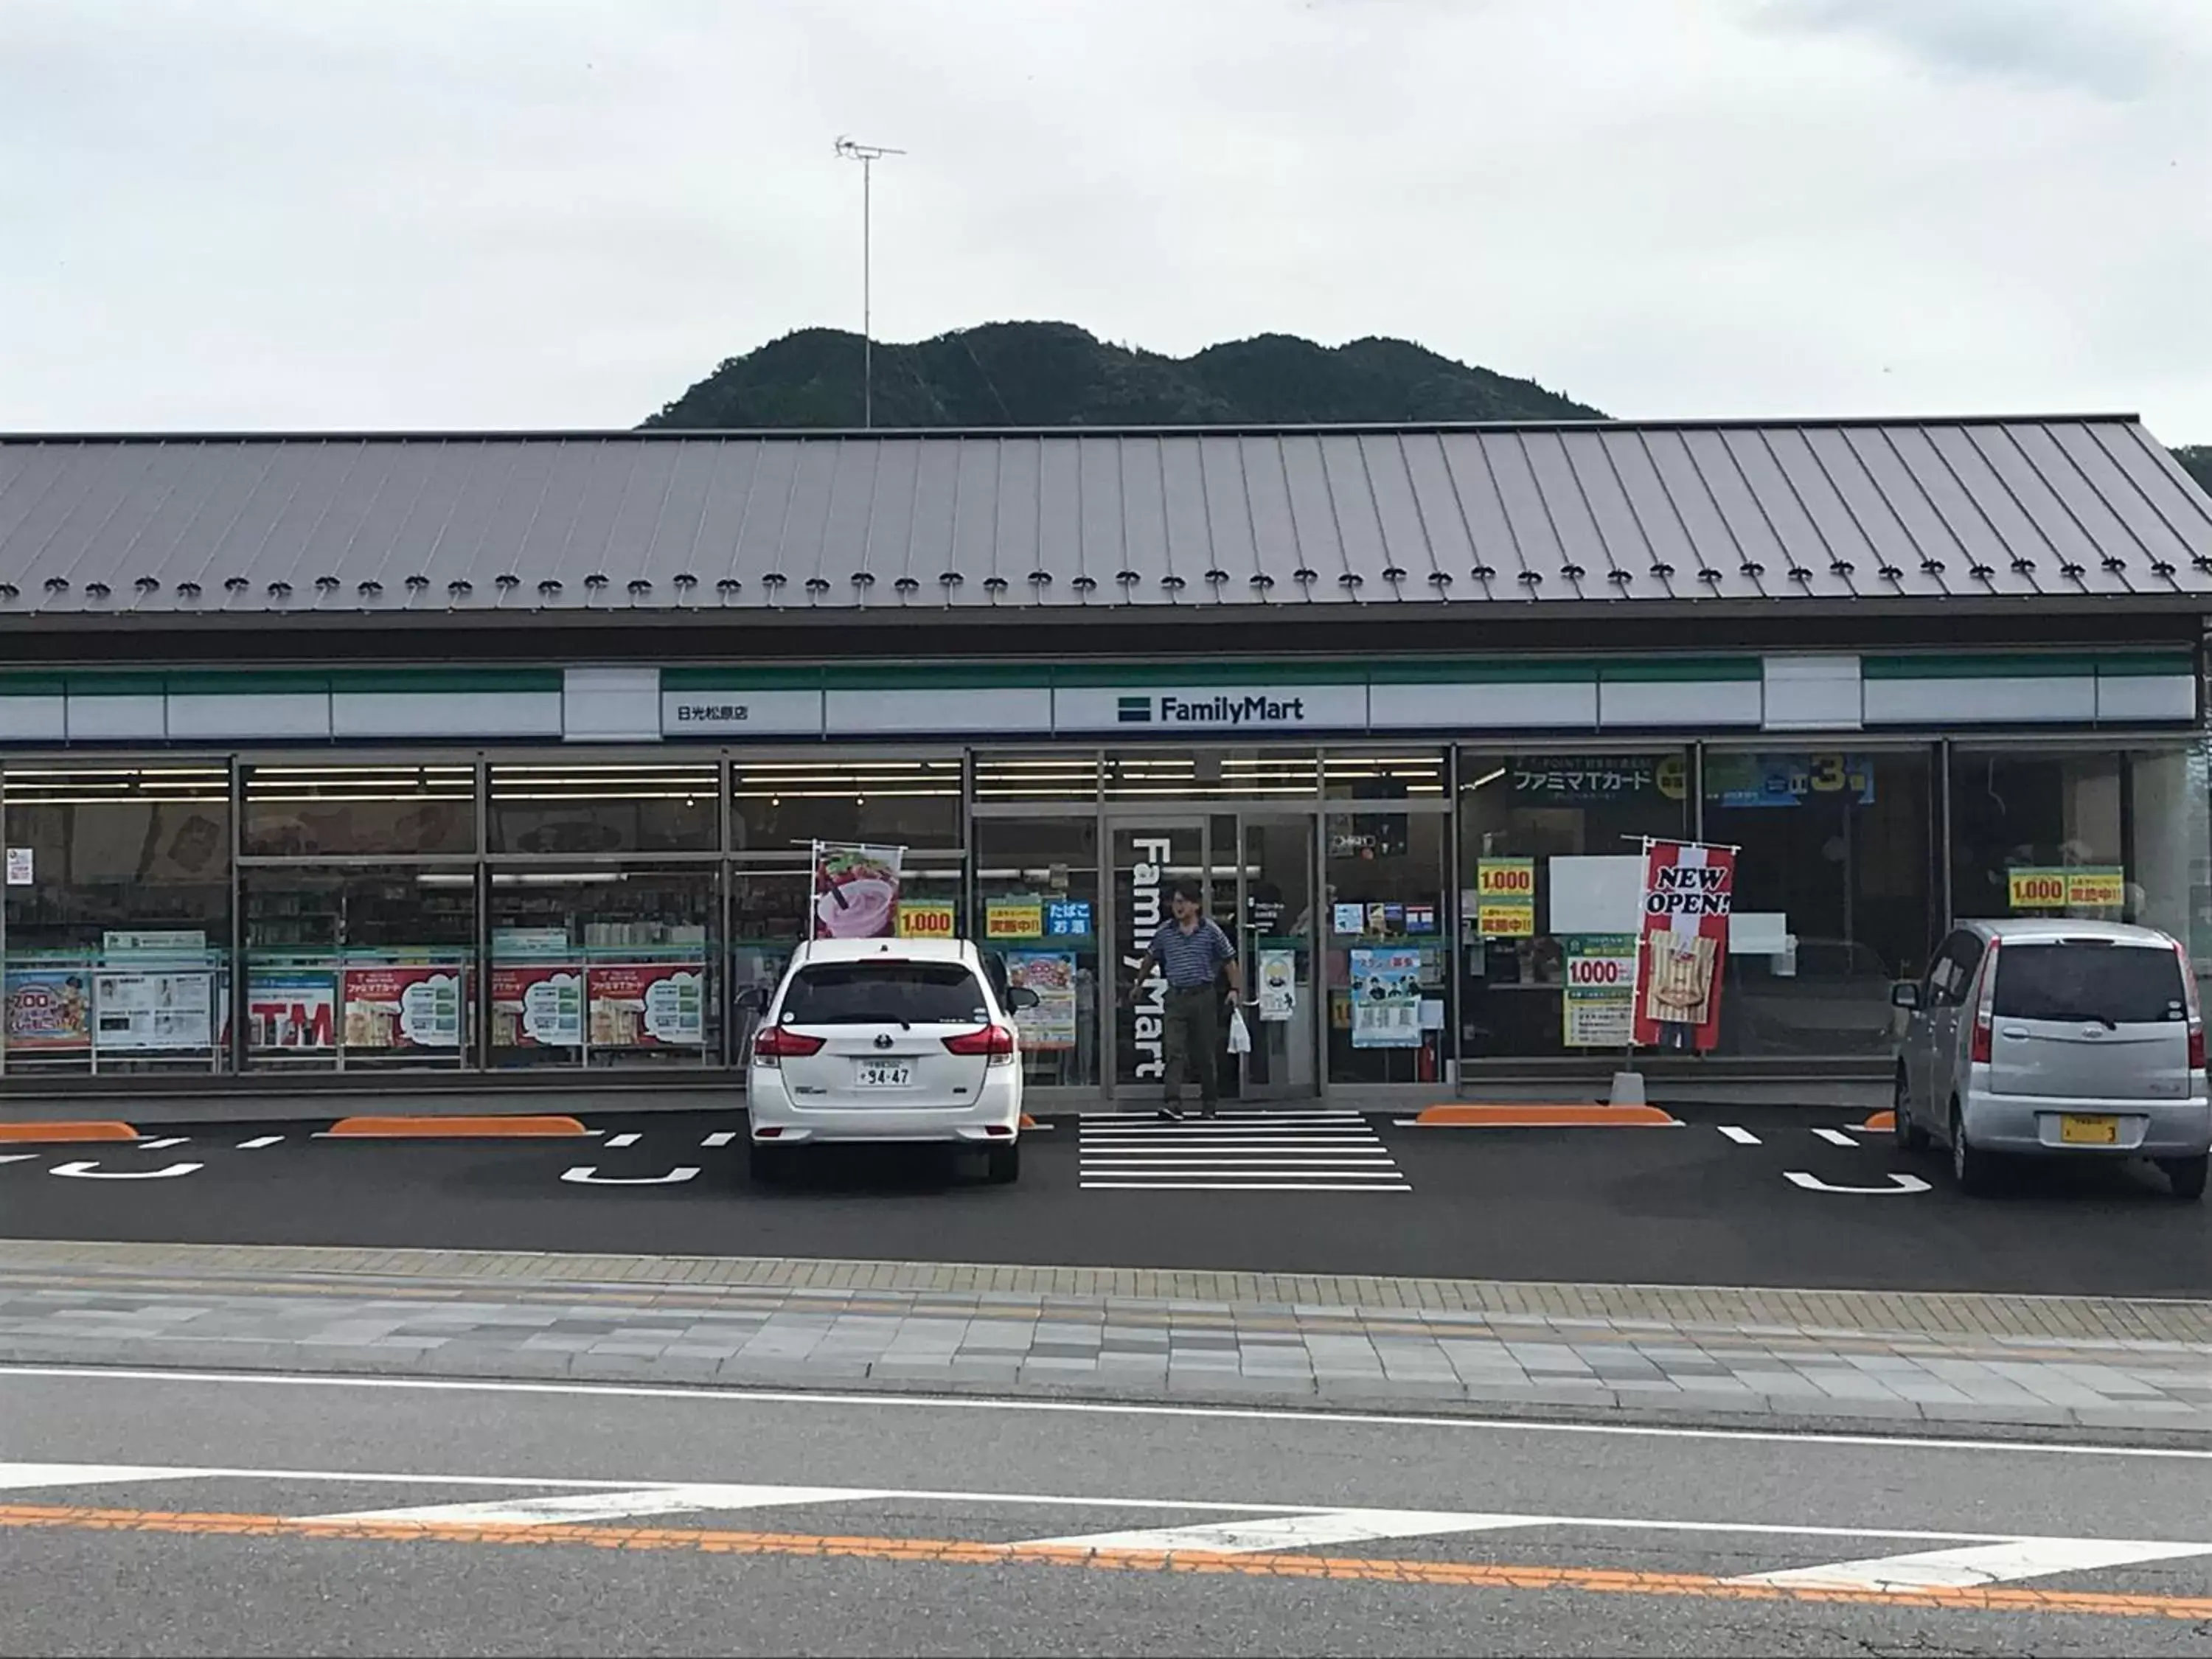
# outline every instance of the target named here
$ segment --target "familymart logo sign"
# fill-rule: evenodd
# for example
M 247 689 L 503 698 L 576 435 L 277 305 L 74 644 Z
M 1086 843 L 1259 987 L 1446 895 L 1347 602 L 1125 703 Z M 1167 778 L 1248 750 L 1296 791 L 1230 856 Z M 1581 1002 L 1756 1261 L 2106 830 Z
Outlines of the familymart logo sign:
M 1121 695 L 1115 699 L 1117 724 L 1155 724 L 1170 726 L 1296 726 L 1309 723 L 1306 696 L 1279 697 L 1260 693 L 1194 696 L 1178 692 L 1155 695 Z

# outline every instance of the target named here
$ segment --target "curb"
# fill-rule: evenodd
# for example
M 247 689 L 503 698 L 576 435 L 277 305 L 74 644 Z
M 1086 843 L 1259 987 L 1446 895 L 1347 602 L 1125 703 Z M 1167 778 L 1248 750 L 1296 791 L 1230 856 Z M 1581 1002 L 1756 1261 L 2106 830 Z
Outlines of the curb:
M 138 1130 L 130 1123 L 116 1120 L 82 1120 L 12 1122 L 0 1122 L 0 1142 L 41 1143 L 137 1141 L 141 1138 Z

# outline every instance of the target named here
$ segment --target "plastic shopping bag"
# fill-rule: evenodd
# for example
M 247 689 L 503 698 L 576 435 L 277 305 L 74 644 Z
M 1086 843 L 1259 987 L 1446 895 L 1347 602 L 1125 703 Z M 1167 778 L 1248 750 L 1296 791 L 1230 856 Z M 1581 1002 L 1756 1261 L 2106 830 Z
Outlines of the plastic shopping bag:
M 1250 1033 L 1242 1009 L 1232 1009 L 1230 1015 L 1227 1036 L 1228 1051 L 1233 1054 L 1245 1054 L 1251 1052 L 1252 1044 Z

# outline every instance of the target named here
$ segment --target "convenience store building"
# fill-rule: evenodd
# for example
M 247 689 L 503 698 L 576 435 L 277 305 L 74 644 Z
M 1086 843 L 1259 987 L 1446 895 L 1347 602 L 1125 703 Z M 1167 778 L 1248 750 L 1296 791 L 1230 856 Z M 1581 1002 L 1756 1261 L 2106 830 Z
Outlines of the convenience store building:
M 2203 646 L 2212 597 L 2212 507 L 2133 417 L 880 434 L 618 433 L 0 439 L 0 838 L 6 847 L 0 1091 L 469 1077 L 556 1080 L 733 1073 L 748 1035 L 736 993 L 770 980 L 806 925 L 811 842 L 898 844 L 913 918 L 986 939 L 1048 995 L 1026 1048 L 1032 1086 L 1147 1100 L 1157 1042 L 1118 994 L 1170 882 L 1199 878 L 1271 997 L 1241 1081 L 1248 1098 L 1404 1093 L 1600 1077 L 1616 1065 L 1623 994 L 1607 977 L 1623 860 L 1644 836 L 1703 837 L 1741 847 L 1720 1048 L 1646 1067 L 1744 1079 L 1887 1075 L 1893 979 L 1917 974 L 1954 918 L 2056 908 L 2165 927 L 2212 965 Z

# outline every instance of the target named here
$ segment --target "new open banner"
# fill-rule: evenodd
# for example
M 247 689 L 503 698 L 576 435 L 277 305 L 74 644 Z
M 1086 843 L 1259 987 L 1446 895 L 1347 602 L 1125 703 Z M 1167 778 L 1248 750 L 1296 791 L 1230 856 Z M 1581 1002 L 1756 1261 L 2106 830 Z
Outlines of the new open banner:
M 1723 966 L 1726 959 L 1736 850 L 1733 846 L 1646 840 L 1633 1033 L 1638 1045 L 1694 1046 L 1700 1052 L 1711 1050 L 1718 1042 Z

